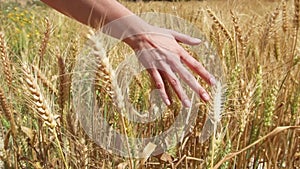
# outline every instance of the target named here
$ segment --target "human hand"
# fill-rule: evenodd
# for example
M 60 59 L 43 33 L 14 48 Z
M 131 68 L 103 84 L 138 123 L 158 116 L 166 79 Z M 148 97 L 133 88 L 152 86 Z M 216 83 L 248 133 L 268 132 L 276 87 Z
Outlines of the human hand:
M 180 47 L 179 42 L 190 45 L 198 45 L 202 41 L 174 31 L 156 27 L 150 25 L 137 18 L 133 17 L 134 18 L 129 17 L 124 20 L 118 21 L 114 26 L 110 25 L 109 29 L 105 29 L 109 34 L 122 40 L 130 46 L 136 53 L 139 60 L 150 74 L 154 81 L 156 86 L 159 91 L 164 102 L 167 106 L 171 104 L 170 99 L 166 91 L 166 87 L 163 80 L 164 79 L 170 84 L 184 106 L 189 107 L 191 106 L 190 101 L 178 79 L 176 74 L 196 92 L 200 96 L 202 100 L 207 101 L 209 100 L 209 95 L 201 85 L 197 81 L 191 72 L 187 70 L 183 63 L 190 69 L 202 77 L 208 84 L 215 85 L 215 78 L 194 58 L 181 46 Z M 120 25 L 123 29 L 125 24 L 125 28 L 121 31 L 117 29 Z M 133 28 L 129 25 L 136 25 L 136 28 Z

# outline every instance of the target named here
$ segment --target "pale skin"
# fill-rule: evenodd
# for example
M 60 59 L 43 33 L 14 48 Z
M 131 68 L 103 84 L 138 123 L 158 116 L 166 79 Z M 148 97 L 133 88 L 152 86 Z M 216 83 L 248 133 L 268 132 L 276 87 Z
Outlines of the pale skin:
M 196 73 L 209 84 L 214 85 L 215 81 L 214 77 L 195 59 L 184 49 L 177 43 L 180 42 L 190 45 L 196 45 L 200 43 L 200 40 L 174 31 L 156 28 L 150 30 L 159 30 L 156 32 L 161 33 L 162 30 L 166 36 L 156 36 L 159 34 L 141 34 L 123 39 L 121 39 L 135 51 L 140 51 L 144 49 L 161 49 L 163 59 L 154 59 L 151 54 L 144 54 L 139 58 L 140 62 L 144 65 L 155 83 L 157 88 L 160 92 L 162 99 L 166 105 L 171 105 L 170 99 L 166 91 L 163 79 L 167 80 L 182 102 L 184 106 L 189 107 L 191 106 L 190 100 L 183 89 L 175 73 L 188 84 L 190 88 L 194 90 L 200 96 L 202 100 L 207 101 L 209 100 L 209 95 L 201 85 L 197 81 L 190 71 L 185 68 L 181 63 L 185 64 L 188 68 Z M 131 11 L 115 0 L 40 0 L 42 1 L 58 11 L 82 23 L 100 30 L 101 24 L 107 24 L 113 21 L 127 16 L 134 15 Z M 138 31 L 138 25 L 132 25 L 131 29 Z M 148 65 L 148 63 L 155 63 L 157 64 Z M 151 25 L 148 26 L 152 28 Z

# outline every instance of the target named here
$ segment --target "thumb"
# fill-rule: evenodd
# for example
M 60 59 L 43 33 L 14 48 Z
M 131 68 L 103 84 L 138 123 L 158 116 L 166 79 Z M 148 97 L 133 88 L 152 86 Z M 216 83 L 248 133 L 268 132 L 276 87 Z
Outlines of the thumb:
M 184 34 L 177 32 L 172 30 L 171 33 L 177 41 L 181 42 L 185 44 L 192 45 L 197 45 L 201 43 L 201 40 L 197 38 L 194 38 Z

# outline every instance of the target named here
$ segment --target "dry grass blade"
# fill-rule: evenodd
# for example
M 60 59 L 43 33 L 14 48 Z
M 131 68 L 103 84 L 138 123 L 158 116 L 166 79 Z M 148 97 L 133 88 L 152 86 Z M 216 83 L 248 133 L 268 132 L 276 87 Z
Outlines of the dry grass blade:
M 157 145 L 150 142 L 145 146 L 145 148 L 142 154 L 141 153 L 141 157 L 143 157 L 143 158 L 140 163 L 138 168 L 141 169 L 143 168 L 143 166 L 148 159 L 154 151 L 157 146 Z
M 277 127 L 272 131 L 266 135 L 257 140 L 251 144 L 240 150 L 236 152 L 228 154 L 213 167 L 215 169 L 217 169 L 225 162 L 236 156 L 250 148 L 264 141 L 268 138 L 274 136 L 283 131 L 288 130 L 299 130 L 300 128 L 300 126 L 279 126 L 281 127 Z

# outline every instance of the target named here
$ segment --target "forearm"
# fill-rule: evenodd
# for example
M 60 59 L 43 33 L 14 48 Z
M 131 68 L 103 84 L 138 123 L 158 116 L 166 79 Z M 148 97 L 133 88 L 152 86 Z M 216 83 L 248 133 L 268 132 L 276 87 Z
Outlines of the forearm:
M 58 11 L 68 16 L 73 18 L 82 23 L 90 26 L 94 28 L 99 28 L 102 24 L 106 24 L 112 21 L 128 15 L 133 15 L 133 13 L 125 7 L 116 1 L 114 0 L 40 0 L 42 1 Z

